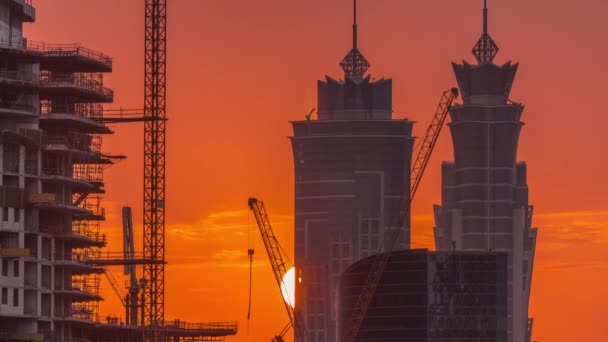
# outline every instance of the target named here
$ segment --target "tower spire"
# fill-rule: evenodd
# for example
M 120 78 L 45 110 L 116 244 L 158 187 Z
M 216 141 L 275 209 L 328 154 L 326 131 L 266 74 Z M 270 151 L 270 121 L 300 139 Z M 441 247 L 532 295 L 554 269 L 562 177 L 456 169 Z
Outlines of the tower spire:
M 499 50 L 498 47 L 490 36 L 488 32 L 488 15 L 487 0 L 484 0 L 483 19 L 483 32 L 480 38 L 474 47 L 472 51 L 473 54 L 476 58 L 479 64 L 486 63 L 492 63 L 495 57 Z
M 357 17 L 357 0 L 354 0 L 354 18 L 353 23 L 354 21 L 353 28 L 353 49 L 357 49 L 358 37 Z
M 484 5 L 483 24 L 483 34 L 486 35 L 488 34 L 488 13 L 487 4 L 487 0 L 484 0 Z
M 353 47 L 347 55 L 340 64 L 341 67 L 344 71 L 346 76 L 359 79 L 363 77 L 371 65 L 369 63 L 365 58 L 358 49 L 358 36 L 357 13 L 357 0 L 354 0 L 354 9 L 353 32 Z

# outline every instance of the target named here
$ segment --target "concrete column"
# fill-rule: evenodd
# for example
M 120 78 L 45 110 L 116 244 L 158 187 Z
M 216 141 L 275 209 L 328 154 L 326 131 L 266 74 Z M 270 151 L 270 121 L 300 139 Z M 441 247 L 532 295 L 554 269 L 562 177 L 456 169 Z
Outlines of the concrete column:
M 3 172 L 4 168 L 3 161 L 5 160 L 3 159 L 4 145 L 2 144 L 0 144 L 0 172 Z M 3 184 L 3 177 L 0 177 L 0 186 L 4 185 Z
M 25 172 L 25 168 L 26 150 L 25 146 L 20 146 L 19 149 L 19 188 L 25 188 L 25 175 L 24 177 Z

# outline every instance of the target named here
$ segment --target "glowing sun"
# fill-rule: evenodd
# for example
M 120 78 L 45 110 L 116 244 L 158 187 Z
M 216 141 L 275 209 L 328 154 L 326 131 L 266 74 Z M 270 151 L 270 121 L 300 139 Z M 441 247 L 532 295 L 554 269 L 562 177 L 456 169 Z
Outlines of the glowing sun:
M 288 303 L 292 308 L 295 307 L 295 268 L 293 267 L 287 271 L 283 277 L 283 283 L 281 286 L 282 293 L 284 301 Z

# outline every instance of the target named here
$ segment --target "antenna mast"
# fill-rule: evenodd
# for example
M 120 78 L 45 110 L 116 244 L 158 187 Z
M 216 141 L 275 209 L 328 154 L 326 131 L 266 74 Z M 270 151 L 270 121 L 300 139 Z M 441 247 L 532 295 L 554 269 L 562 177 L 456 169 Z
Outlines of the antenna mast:
M 357 0 L 354 0 L 354 8 L 353 31 L 353 47 L 347 55 L 340 64 L 341 68 L 344 70 L 346 76 L 352 79 L 361 79 L 366 73 L 370 66 L 369 62 L 365 58 L 358 49 L 358 36 L 357 13 Z
M 488 63 L 492 63 L 495 57 L 499 50 L 498 46 L 496 44 L 490 36 L 488 32 L 488 17 L 487 0 L 484 0 L 483 19 L 483 32 L 480 39 L 479 39 L 472 52 L 476 58 L 479 64 Z

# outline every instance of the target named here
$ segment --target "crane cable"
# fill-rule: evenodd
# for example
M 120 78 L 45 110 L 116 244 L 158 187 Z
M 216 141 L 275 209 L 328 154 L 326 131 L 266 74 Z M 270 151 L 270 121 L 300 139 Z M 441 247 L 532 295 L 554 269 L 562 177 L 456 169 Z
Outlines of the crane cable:
M 248 235 L 248 245 L 249 267 L 249 296 L 248 307 L 247 320 L 249 321 L 251 316 L 252 294 L 252 267 L 254 251 L 254 234 L 252 234 L 250 226 L 250 214 L 248 209 L 247 213 L 247 217 L 248 225 L 247 223 Z

